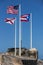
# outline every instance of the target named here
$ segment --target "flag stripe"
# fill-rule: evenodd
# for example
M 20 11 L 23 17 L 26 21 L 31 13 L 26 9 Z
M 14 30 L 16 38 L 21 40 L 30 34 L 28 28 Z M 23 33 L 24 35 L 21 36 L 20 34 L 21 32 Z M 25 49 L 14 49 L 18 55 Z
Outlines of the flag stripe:
M 29 21 L 25 18 L 21 18 L 21 21 L 27 21 L 25 22 Z
M 22 17 L 26 17 L 31 15 L 29 14 L 25 14 L 25 15 L 20 16 Z

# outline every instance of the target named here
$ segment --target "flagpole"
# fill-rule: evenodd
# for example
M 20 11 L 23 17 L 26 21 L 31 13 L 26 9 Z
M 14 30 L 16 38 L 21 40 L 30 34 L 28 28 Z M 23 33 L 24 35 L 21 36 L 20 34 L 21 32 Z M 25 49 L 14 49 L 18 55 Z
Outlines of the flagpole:
M 32 13 L 30 13 L 30 47 L 32 50 Z
M 16 19 L 15 21 L 15 57 L 16 55 Z
M 21 13 L 21 5 L 19 5 L 19 56 L 21 56 L 21 19 L 20 21 Z

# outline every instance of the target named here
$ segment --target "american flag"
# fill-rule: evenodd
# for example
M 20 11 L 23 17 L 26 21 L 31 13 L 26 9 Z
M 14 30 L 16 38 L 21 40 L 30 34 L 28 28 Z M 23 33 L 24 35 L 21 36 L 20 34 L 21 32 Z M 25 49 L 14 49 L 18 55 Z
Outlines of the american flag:
M 5 22 L 10 24 L 14 24 L 14 21 L 17 19 L 13 18 L 5 18 L 4 22 L 5 20 Z
M 17 6 L 8 6 L 7 11 L 8 14 L 18 14 L 18 11 L 19 5 L 15 5 Z
M 30 14 L 24 14 L 26 15 L 22 15 L 20 18 L 21 21 L 28 22 L 30 18 Z

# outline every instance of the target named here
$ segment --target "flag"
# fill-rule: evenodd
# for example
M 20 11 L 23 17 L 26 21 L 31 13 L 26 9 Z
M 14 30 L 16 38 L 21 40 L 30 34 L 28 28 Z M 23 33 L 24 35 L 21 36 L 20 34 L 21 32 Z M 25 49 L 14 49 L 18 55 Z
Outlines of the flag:
M 9 6 L 7 9 L 7 13 L 10 14 L 18 14 L 18 11 L 19 5 L 15 5 L 17 6 Z
M 15 18 L 6 18 L 4 21 L 7 23 L 12 24 L 14 24 Z
M 22 15 L 20 18 L 21 21 L 28 22 L 30 18 L 30 14 L 24 14 L 26 15 Z

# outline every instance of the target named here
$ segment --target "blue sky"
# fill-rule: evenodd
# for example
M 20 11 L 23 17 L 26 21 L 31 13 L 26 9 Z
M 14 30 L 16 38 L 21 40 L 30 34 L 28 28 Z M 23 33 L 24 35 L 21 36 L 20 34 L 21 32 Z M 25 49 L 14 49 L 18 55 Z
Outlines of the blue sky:
M 33 29 L 33 33 L 32 31 L 33 35 L 33 48 L 37 48 L 39 53 L 40 58 L 43 58 L 43 1 L 41 0 L 20 0 L 22 1 L 16 0 L 0 0 L 0 52 L 4 52 L 8 49 L 6 48 L 10 48 L 14 47 L 14 41 L 15 37 L 14 32 L 15 34 L 15 30 L 14 27 L 15 29 L 15 24 L 13 25 L 6 24 L 4 21 L 4 19 L 10 17 L 8 18 L 12 18 L 16 17 L 17 19 L 17 34 L 16 32 L 17 36 L 17 48 L 19 46 L 18 43 L 19 43 L 18 40 L 18 21 L 19 23 L 18 18 L 19 15 L 7 14 L 7 12 L 6 11 L 8 6 L 13 5 L 21 4 L 21 12 L 22 16 L 24 14 L 32 13 L 32 19 Z M 30 48 L 30 24 L 28 21 L 27 23 L 25 22 L 26 23 L 22 22 L 22 47 L 29 48 Z

